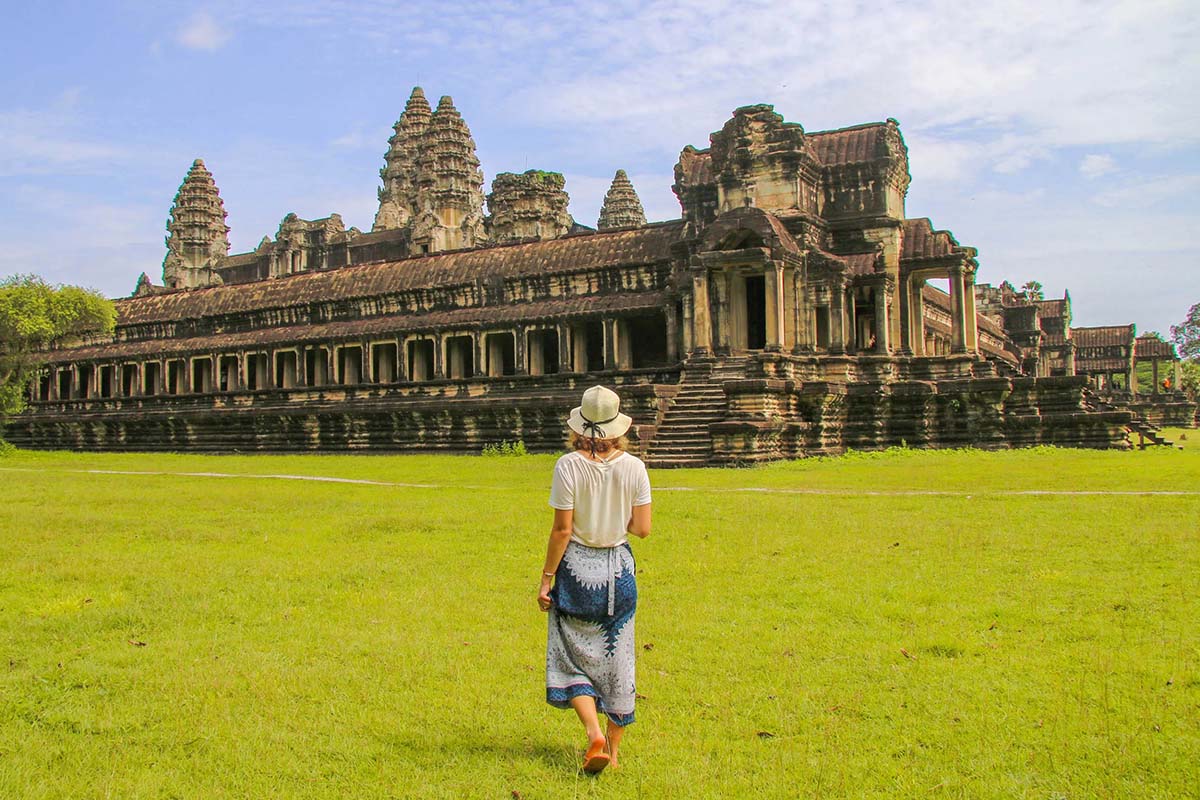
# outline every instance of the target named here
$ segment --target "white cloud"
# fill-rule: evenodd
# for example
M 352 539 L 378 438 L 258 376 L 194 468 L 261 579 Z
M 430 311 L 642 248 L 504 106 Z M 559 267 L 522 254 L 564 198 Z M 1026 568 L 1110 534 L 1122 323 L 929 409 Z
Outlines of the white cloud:
M 221 27 L 208 12 L 201 11 L 190 17 L 177 34 L 177 41 L 187 48 L 197 50 L 215 51 L 224 45 L 230 38 L 229 32 Z
M 1086 178 L 1097 178 L 1106 174 L 1116 171 L 1117 168 L 1115 160 L 1111 156 L 1102 154 L 1086 154 L 1079 165 L 1079 172 Z
M 76 174 L 98 170 L 106 172 L 113 162 L 124 158 L 128 153 L 125 148 L 95 138 L 86 128 L 81 107 L 81 93 L 76 89 L 67 89 L 48 107 L 37 109 L 17 109 L 0 111 L 0 177 L 26 175 Z

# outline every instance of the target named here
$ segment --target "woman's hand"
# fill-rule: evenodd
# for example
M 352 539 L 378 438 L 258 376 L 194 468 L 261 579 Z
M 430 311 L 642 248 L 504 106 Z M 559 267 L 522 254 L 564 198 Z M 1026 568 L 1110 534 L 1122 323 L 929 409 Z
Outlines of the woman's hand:
M 537 601 L 541 611 L 548 612 L 552 602 L 549 593 L 550 593 L 552 578 L 543 575 L 541 579 Z

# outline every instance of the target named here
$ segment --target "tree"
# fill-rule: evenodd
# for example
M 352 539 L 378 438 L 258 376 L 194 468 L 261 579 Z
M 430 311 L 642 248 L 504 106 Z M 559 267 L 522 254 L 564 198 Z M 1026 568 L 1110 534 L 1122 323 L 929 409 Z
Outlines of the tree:
M 1040 282 L 1031 280 L 1022 285 L 1021 292 L 1025 294 L 1029 300 L 1044 300 L 1043 286 Z
M 1192 361 L 1186 361 L 1181 364 L 1181 375 L 1180 388 L 1192 395 L 1193 398 L 1200 397 L 1200 361 L 1194 360 Z
M 1186 361 L 1200 359 L 1200 303 L 1195 303 L 1189 310 L 1183 322 L 1170 328 L 1171 340 L 1176 346 L 1179 357 Z
M 45 364 L 45 351 L 53 345 L 88 334 L 111 334 L 115 326 L 116 312 L 113 303 L 95 291 L 74 286 L 50 285 L 35 275 L 17 275 L 0 281 L 0 422 L 6 416 L 19 412 L 23 408 L 28 384 L 35 372 Z

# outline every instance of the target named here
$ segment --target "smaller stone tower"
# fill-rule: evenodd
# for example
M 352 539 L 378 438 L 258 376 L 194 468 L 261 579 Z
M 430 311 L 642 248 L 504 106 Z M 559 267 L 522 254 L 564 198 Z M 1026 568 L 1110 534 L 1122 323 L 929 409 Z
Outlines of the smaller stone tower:
M 645 213 L 638 197 L 624 170 L 618 169 L 616 173 L 604 201 L 596 227 L 601 231 L 626 227 L 639 227 L 646 224 Z
M 414 87 L 404 110 L 394 126 L 394 135 L 388 140 L 389 148 L 384 157 L 387 165 L 379 172 L 383 185 L 378 193 L 379 207 L 373 227 L 374 231 L 401 228 L 407 225 L 417 211 L 417 166 L 422 140 L 428 129 L 431 118 L 431 110 L 421 87 Z
M 565 181 L 560 173 L 530 170 L 522 174 L 504 173 L 497 175 L 492 184 L 492 191 L 487 197 L 488 207 L 492 215 L 490 219 L 490 236 L 495 243 L 502 243 L 528 238 L 551 239 L 567 234 L 573 221 L 568 211 L 569 196 L 563 189 Z
M 167 224 L 168 235 L 165 241 L 168 251 L 163 263 L 163 280 L 167 287 L 178 289 L 190 289 L 222 284 L 216 269 L 229 252 L 228 226 L 224 223 L 227 215 L 212 175 L 206 168 L 202 160 L 196 159 L 188 172 L 175 197 Z
M 412 241 L 419 251 L 429 252 L 474 247 L 485 242 L 483 207 L 483 178 L 471 133 L 449 96 L 443 96 L 427 127 L 418 159 L 416 192 L 418 213 L 413 222 Z

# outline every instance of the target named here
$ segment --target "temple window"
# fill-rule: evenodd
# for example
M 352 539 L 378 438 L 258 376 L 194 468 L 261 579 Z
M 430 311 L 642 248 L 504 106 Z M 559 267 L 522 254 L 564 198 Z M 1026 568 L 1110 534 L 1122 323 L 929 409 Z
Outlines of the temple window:
M 268 382 L 267 377 L 268 369 L 267 356 L 262 353 L 252 353 L 245 356 L 245 371 L 247 390 L 256 391 L 268 388 Z
M 144 362 L 142 371 L 143 375 L 142 389 L 142 393 L 147 396 L 154 396 L 158 393 L 161 380 L 162 368 L 160 362 Z
M 337 349 L 339 383 L 343 385 L 354 385 L 362 382 L 362 347 L 358 345 L 347 345 Z
M 372 345 L 372 379 L 374 383 L 385 384 L 395 383 L 398 377 L 397 360 L 398 350 L 395 342 L 387 342 L 385 343 L 377 343 Z
M 667 351 L 667 323 L 664 315 L 660 313 L 631 317 L 624 322 L 626 335 L 632 346 L 632 368 L 636 369 L 663 366 L 669 363 Z
M 487 334 L 485 339 L 486 345 L 486 375 L 494 377 L 498 376 L 511 375 L 515 373 L 515 338 L 511 332 L 500 332 Z
M 422 338 L 410 340 L 407 344 L 407 350 L 409 374 L 409 381 L 423 381 L 430 380 L 434 374 L 434 343 L 432 339 Z
M 446 338 L 446 352 L 448 377 L 452 379 L 463 379 L 471 377 L 474 373 L 474 341 L 470 335 L 460 335 Z
M 93 386 L 93 371 L 94 369 L 92 365 L 81 365 L 77 367 L 78 381 L 78 396 L 85 399 L 90 396 Z
M 47 372 L 43 372 L 39 377 L 38 398 L 43 401 L 50 401 L 50 392 L 52 380 L 50 374 Z
M 295 350 L 285 350 L 274 353 L 274 388 L 291 389 L 297 385 L 298 369 L 298 357 Z
M 307 385 L 311 387 L 329 384 L 329 362 L 328 351 L 321 347 L 310 347 L 305 350 L 305 375 Z
M 57 370 L 57 377 L 58 399 L 63 400 L 67 400 L 71 398 L 72 387 L 73 383 L 71 370 L 66 368 Z
M 830 346 L 830 309 L 828 305 L 816 307 L 814 316 L 815 320 L 815 340 L 817 349 L 828 350 Z
M 138 392 L 138 369 L 136 364 L 124 364 L 122 367 L 122 394 L 125 396 L 135 396 Z
M 558 332 L 552 328 L 545 328 L 527 331 L 527 370 L 530 375 L 554 374 L 558 372 Z
M 115 369 L 111 364 L 100 367 L 98 380 L 99 396 L 102 398 L 111 398 L 114 393 L 114 375 Z
M 213 373 L 213 366 L 211 357 L 197 357 L 192 360 L 192 384 L 193 392 L 198 393 L 210 393 L 214 390 Z
M 177 359 L 167 362 L 167 374 L 166 393 L 173 395 L 184 394 L 187 390 L 185 383 L 186 370 L 185 362 Z M 194 381 L 192 385 L 196 385 Z
M 222 355 L 219 359 L 219 373 L 218 390 L 222 392 L 228 392 L 238 390 L 238 360 L 236 356 L 230 355 Z
M 745 323 L 746 345 L 747 349 L 756 350 L 764 349 L 766 344 L 766 299 L 765 278 L 761 275 L 748 275 L 744 280 Z

